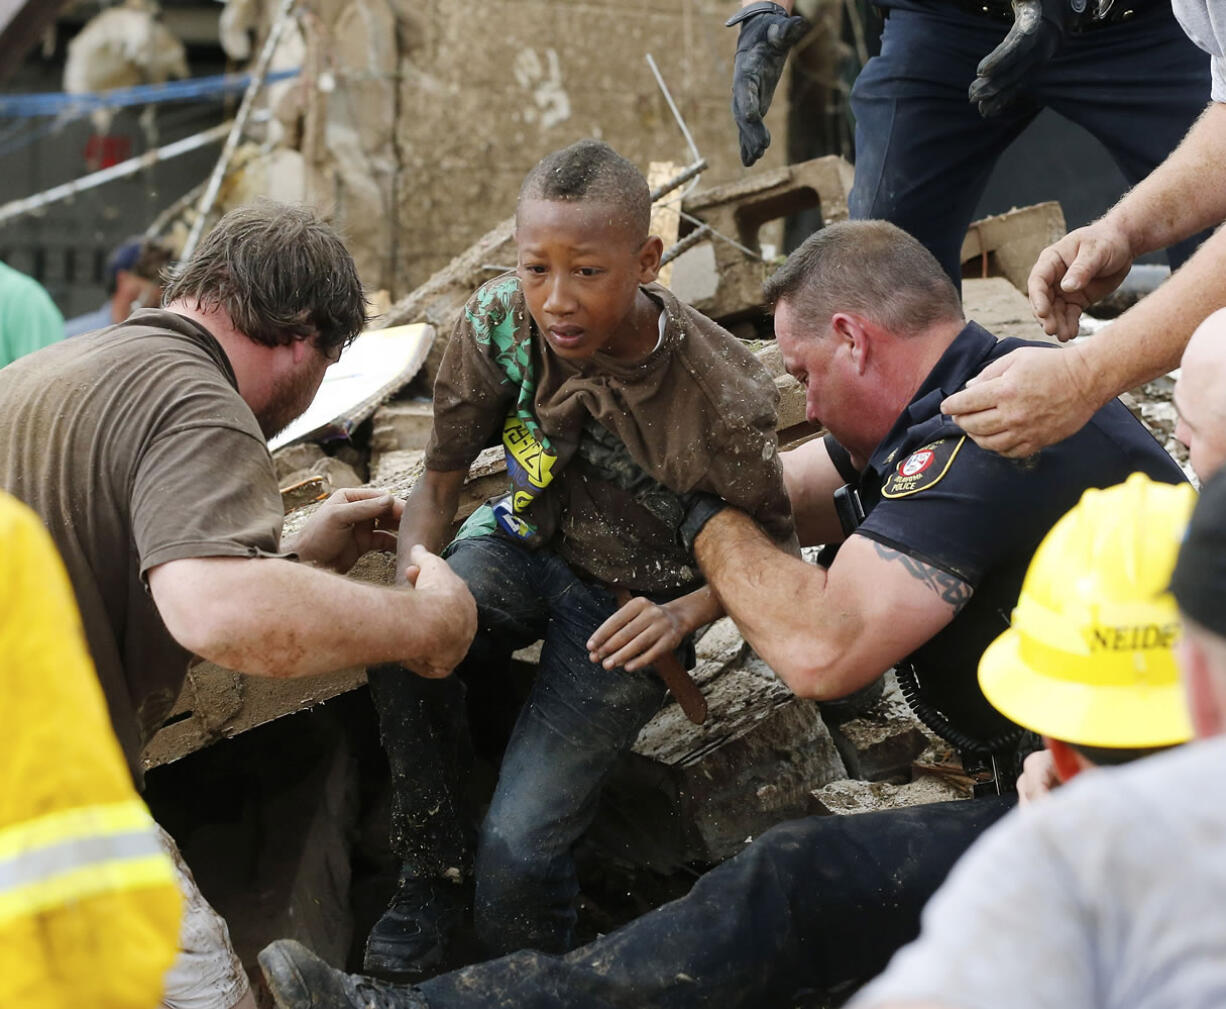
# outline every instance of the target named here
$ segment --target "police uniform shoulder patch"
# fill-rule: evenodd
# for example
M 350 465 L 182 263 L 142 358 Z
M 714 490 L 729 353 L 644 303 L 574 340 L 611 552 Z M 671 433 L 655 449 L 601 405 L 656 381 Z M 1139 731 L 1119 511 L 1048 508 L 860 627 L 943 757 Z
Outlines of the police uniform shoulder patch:
M 882 486 L 881 496 L 892 499 L 906 497 L 934 486 L 947 474 L 965 439 L 965 435 L 958 437 L 949 437 L 928 444 L 912 452 L 897 464 Z

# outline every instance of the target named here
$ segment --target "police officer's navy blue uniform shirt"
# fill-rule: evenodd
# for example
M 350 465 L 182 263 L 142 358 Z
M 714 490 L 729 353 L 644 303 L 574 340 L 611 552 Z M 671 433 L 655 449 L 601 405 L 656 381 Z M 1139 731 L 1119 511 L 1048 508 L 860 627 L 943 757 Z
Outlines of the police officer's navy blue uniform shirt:
M 1100 409 L 1080 432 L 1026 459 L 1010 459 L 980 448 L 938 409 L 942 400 L 961 388 L 992 361 L 1021 346 L 1048 346 L 1015 339 L 999 341 L 973 321 L 967 324 L 936 364 L 886 438 L 876 447 L 863 474 L 856 474 L 845 449 L 828 436 L 827 445 L 839 472 L 858 489 L 866 518 L 856 531 L 881 545 L 955 576 L 973 588 L 973 596 L 952 622 L 911 656 L 926 700 L 944 713 L 961 730 L 983 740 L 1012 726 L 984 698 L 977 684 L 977 663 L 986 646 L 1006 628 L 1031 556 L 1048 530 L 1076 503 L 1086 489 L 1112 486 L 1138 470 L 1163 483 L 1185 482 L 1183 472 L 1139 421 L 1116 399 Z

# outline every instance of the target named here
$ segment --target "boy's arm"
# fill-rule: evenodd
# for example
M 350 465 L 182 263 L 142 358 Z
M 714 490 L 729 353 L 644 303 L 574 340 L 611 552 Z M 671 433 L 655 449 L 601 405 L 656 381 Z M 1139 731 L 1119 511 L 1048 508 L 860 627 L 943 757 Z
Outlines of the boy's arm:
M 623 667 L 630 672 L 650 666 L 662 656 L 675 650 L 689 633 L 723 616 L 724 611 L 718 599 L 707 585 L 661 605 L 641 596 L 631 599 L 601 625 L 587 642 L 591 662 L 601 662 L 606 669 Z
M 445 544 L 449 528 L 458 506 L 460 495 L 468 470 L 437 470 L 425 469 L 406 500 L 398 536 L 397 581 L 405 581 L 405 571 L 410 567 L 409 553 L 414 544 L 421 544 L 432 553 L 439 553 Z

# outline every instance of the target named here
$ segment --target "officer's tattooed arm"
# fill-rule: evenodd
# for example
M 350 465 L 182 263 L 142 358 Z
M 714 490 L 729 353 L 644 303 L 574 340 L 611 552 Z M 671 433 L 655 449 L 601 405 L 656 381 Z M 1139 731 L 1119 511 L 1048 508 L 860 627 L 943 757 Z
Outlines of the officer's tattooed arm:
M 967 583 L 943 570 L 926 563 L 876 541 L 872 541 L 877 555 L 886 561 L 896 561 L 901 564 L 908 574 L 925 585 L 954 608 L 956 614 L 972 596 L 973 590 Z
M 883 555 L 878 544 L 861 535 L 848 536 L 828 570 L 787 555 L 745 514 L 728 507 L 710 518 L 695 539 L 695 555 L 714 593 L 755 651 L 795 693 L 820 700 L 841 697 L 867 684 L 951 623 L 972 589 L 942 572 L 900 554 Z

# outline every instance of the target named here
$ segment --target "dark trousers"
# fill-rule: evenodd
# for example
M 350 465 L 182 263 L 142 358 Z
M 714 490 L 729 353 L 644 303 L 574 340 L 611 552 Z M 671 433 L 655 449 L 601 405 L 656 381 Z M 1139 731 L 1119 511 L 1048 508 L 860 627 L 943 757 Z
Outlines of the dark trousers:
M 884 218 L 907 230 L 931 250 L 955 282 L 960 285 L 960 251 L 965 233 L 997 159 L 1044 106 L 1088 130 L 1104 145 L 1131 185 L 1141 180 L 1174 149 L 1209 101 L 1209 57 L 1187 39 L 1165 2 L 1151 0 L 1129 21 L 1071 36 L 1061 50 L 1035 73 L 1024 94 L 998 117 L 984 120 L 966 98 L 979 61 L 1003 39 L 1008 25 L 942 5 L 929 13 L 892 9 L 885 21 L 880 55 L 869 60 L 855 82 L 850 101 L 856 120 L 856 171 L 849 203 L 852 219 Z M 1173 270 L 1190 255 L 1204 234 L 1174 245 L 1167 253 Z
M 412 876 L 436 877 L 452 867 L 465 871 L 468 848 L 458 794 L 467 748 L 463 690 L 485 691 L 512 704 L 505 680 L 511 652 L 543 638 L 540 666 L 503 756 L 497 786 L 476 840 L 474 922 L 479 939 L 494 953 L 529 948 L 561 953 L 571 947 L 578 887 L 571 848 L 595 816 L 599 790 L 617 758 L 627 751 L 665 696 L 662 681 L 651 671 L 606 670 L 588 660 L 587 639 L 618 606 L 606 588 L 580 580 L 560 558 L 547 550 L 530 551 L 500 536 L 486 536 L 456 541 L 445 555 L 450 566 L 467 584 L 478 603 L 478 636 L 455 677 L 430 682 L 399 670 L 375 670 L 370 683 L 393 776 L 392 842 Z
M 895 950 L 918 934 L 920 910 L 966 848 L 1014 804 L 1013 796 L 928 805 L 868 814 L 806 818 L 775 827 L 737 856 L 700 878 L 690 893 L 563 957 L 526 951 L 436 977 L 419 986 L 431 1009 L 473 1009 L 503 1004 L 521 1009 L 694 1009 L 785 1006 L 794 993 L 867 980 L 879 972 Z M 968 936 L 968 955 L 973 955 L 974 936 Z

